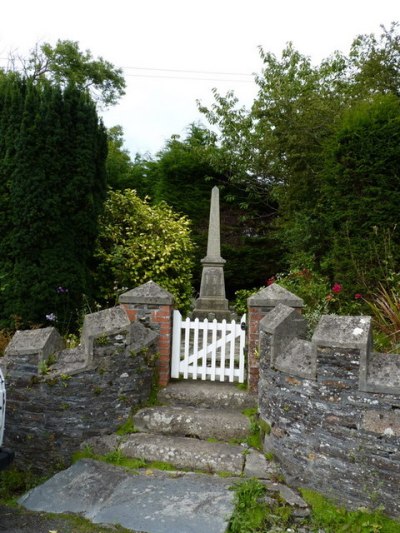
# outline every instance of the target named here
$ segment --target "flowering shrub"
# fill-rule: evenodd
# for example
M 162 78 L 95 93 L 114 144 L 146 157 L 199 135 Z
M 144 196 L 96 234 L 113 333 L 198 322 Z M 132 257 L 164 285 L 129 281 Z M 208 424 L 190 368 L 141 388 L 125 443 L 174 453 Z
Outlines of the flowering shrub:
M 343 287 L 342 285 L 338 283 L 334 283 L 334 285 L 332 287 L 332 292 L 336 293 L 334 294 L 338 294 L 342 291 Z

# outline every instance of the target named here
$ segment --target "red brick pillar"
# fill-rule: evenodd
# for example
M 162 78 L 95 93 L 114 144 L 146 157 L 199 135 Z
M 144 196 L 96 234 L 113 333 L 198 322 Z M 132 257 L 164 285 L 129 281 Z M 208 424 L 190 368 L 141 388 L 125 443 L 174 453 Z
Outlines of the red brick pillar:
M 248 308 L 248 336 L 247 340 L 248 354 L 248 386 L 251 391 L 257 391 L 259 376 L 259 326 L 260 322 L 267 314 L 270 311 L 280 303 L 295 308 L 301 313 L 301 309 L 305 306 L 303 300 L 279 285 L 275 283 L 262 289 L 247 300 Z
M 138 321 L 150 327 L 159 333 L 158 350 L 160 355 L 158 371 L 159 373 L 159 385 L 163 387 L 168 384 L 170 377 L 171 349 L 172 337 L 172 320 L 174 299 L 172 295 L 154 282 L 151 281 L 121 295 L 119 299 L 119 303 L 125 310 L 128 316 L 131 321 Z

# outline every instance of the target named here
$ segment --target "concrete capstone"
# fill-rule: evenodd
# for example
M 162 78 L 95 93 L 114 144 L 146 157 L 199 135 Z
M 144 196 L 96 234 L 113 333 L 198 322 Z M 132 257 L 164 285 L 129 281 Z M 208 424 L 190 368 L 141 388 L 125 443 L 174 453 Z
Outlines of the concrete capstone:
M 126 292 L 119 296 L 119 304 L 147 304 L 168 305 L 172 305 L 174 302 L 174 298 L 172 294 L 153 281 L 150 281 Z

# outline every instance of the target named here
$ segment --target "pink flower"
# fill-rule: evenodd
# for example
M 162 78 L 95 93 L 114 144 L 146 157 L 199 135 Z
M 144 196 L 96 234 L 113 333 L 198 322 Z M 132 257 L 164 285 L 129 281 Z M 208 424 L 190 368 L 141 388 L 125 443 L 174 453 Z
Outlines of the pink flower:
M 357 293 L 354 295 L 355 300 L 356 299 L 362 299 L 363 296 L 361 295 L 363 294 Z
M 332 291 L 337 294 L 341 292 L 343 287 L 341 284 L 337 283 L 335 283 L 332 287 Z
M 276 280 L 275 276 L 270 277 L 266 282 L 266 285 L 269 286 L 273 284 Z

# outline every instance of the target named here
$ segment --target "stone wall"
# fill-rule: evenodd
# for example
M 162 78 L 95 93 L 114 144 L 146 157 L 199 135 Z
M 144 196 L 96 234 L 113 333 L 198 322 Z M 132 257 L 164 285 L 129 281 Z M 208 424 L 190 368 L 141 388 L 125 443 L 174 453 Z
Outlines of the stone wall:
M 280 304 L 264 317 L 260 323 L 260 366 L 259 399 L 261 416 L 271 427 L 271 433 L 265 437 L 265 451 L 273 452 L 283 467 L 288 481 L 298 486 L 311 488 L 350 508 L 363 506 L 384 508 L 387 514 L 400 517 L 400 355 L 379 354 L 372 351 L 371 321 L 369 317 L 350 317 L 326 316 L 322 318 L 310 342 L 304 339 L 304 324 L 293 309 Z
M 247 321 L 248 325 L 247 348 L 248 354 L 247 362 L 248 382 L 249 389 L 253 392 L 256 392 L 259 379 L 259 325 L 262 319 L 274 308 L 280 303 L 287 305 L 296 310 L 300 316 L 304 304 L 303 300 L 277 284 L 274 283 L 269 286 L 262 289 L 247 299 L 248 313 L 248 317 Z
M 127 420 L 132 409 L 147 401 L 151 392 L 158 363 L 158 334 L 140 323 L 131 323 L 124 309 L 117 307 L 86 316 L 80 345 L 76 349 L 63 350 L 61 337 L 54 328 L 17 332 L 7 348 L 5 357 L 0 360 L 0 365 L 6 376 L 7 396 L 6 427 L 4 445 L 15 450 L 17 466 L 43 472 L 68 464 L 74 451 L 78 450 L 80 443 L 90 437 L 113 432 Z

